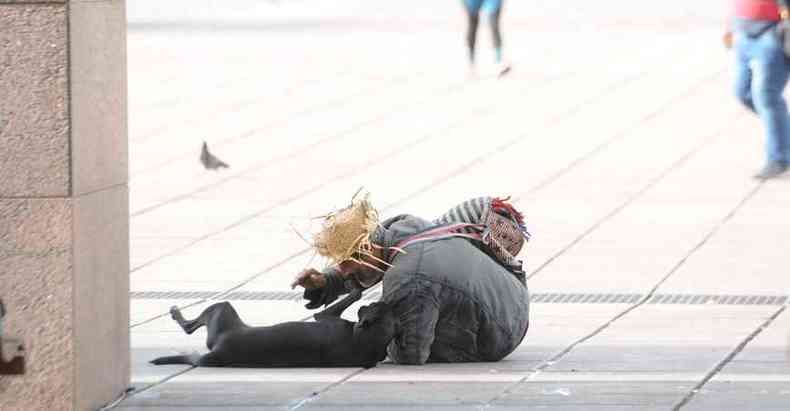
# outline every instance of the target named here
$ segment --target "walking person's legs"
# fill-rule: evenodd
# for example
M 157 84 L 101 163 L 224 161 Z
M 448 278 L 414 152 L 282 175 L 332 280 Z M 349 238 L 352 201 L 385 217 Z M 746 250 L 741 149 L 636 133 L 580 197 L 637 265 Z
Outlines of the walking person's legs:
M 500 24 L 500 19 L 502 7 L 502 0 L 486 0 L 484 4 L 485 11 L 487 12 L 489 24 L 491 29 L 493 44 L 495 52 L 495 62 L 498 66 L 499 76 L 504 75 L 510 71 L 510 66 L 502 61 L 502 38 Z
M 482 2 L 482 0 L 463 0 L 464 5 L 467 15 L 467 25 L 466 40 L 470 65 L 474 65 L 476 48 L 476 39 L 479 22 L 479 13 Z
M 756 114 L 756 110 L 754 106 L 752 95 L 752 73 L 750 65 L 752 44 L 753 40 L 749 39 L 745 34 L 738 34 L 736 43 L 735 54 L 734 92 L 737 99 L 749 110 Z
M 783 93 L 790 74 L 790 63 L 784 53 L 774 33 L 769 31 L 755 40 L 753 57 L 750 62 L 750 67 L 752 75 L 751 88 L 751 96 L 754 108 L 761 120 L 765 133 L 765 146 L 766 164 L 764 168 L 756 177 L 761 178 L 773 178 L 786 171 L 790 162 L 790 116 Z

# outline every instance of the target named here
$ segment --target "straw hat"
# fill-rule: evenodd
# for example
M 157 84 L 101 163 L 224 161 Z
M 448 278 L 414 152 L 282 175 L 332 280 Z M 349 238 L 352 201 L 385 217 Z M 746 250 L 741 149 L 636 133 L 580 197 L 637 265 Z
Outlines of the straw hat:
M 371 241 L 371 236 L 379 225 L 378 214 L 369 199 L 370 193 L 362 195 L 358 193 L 353 197 L 350 205 L 323 217 L 324 221 L 322 229 L 314 238 L 313 245 L 319 255 L 329 259 L 332 263 L 337 264 L 350 260 L 381 271 L 381 269 L 360 259 L 363 255 L 389 266 L 389 264 L 373 255 L 373 249 L 381 247 Z

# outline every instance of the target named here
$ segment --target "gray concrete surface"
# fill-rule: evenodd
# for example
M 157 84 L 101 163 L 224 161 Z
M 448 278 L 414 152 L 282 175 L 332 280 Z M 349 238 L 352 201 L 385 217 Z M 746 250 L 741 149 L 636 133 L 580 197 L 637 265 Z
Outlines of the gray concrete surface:
M 782 305 L 790 291 L 788 236 L 789 177 L 761 184 L 750 177 L 762 164 L 762 135 L 758 122 L 738 106 L 731 94 L 730 56 L 719 43 L 726 5 L 715 0 L 644 3 L 621 0 L 593 2 L 510 1 L 504 16 L 506 52 L 514 71 L 502 80 L 493 75 L 489 34 L 481 27 L 478 75 L 471 76 L 465 61 L 462 10 L 458 2 L 293 0 L 266 2 L 133 2 L 129 4 L 130 183 L 133 394 L 118 406 L 123 410 L 175 410 L 328 409 L 341 410 L 559 409 L 563 410 L 780 409 L 790 403 L 790 364 L 786 355 L 790 323 Z M 532 294 L 571 293 L 599 295 L 585 303 L 543 299 L 532 306 L 530 330 L 523 344 L 503 362 L 406 367 L 385 363 L 374 369 L 321 369 L 229 370 L 147 365 L 149 359 L 168 353 L 202 351 L 205 334 L 183 335 L 165 313 L 174 303 L 193 316 L 210 303 L 230 298 L 245 320 L 258 325 L 307 318 L 310 314 L 287 288 L 292 276 L 305 266 L 320 264 L 294 230 L 308 234 L 318 226 L 311 218 L 343 204 L 361 186 L 367 187 L 384 217 L 403 212 L 432 217 L 465 198 L 484 194 L 511 195 L 525 212 L 534 238 L 524 251 Z M 201 140 L 232 167 L 221 172 L 202 171 L 197 160 Z M 604 298 L 608 293 L 637 295 L 626 303 Z

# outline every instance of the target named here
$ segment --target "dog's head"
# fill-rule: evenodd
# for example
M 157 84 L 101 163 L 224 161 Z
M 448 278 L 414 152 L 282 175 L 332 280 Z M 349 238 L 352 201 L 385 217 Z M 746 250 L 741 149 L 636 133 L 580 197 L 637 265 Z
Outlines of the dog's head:
M 354 335 L 356 339 L 364 339 L 368 342 L 373 344 L 386 346 L 395 336 L 400 326 L 399 322 L 391 306 L 386 303 L 380 302 L 376 302 L 369 305 L 361 307 L 358 311 L 358 320 L 354 327 Z

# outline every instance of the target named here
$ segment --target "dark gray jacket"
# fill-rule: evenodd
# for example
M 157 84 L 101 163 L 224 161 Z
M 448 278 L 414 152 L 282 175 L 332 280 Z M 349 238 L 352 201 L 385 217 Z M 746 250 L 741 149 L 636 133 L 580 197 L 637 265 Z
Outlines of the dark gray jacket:
M 395 253 L 391 261 L 392 266 L 384 275 L 382 301 L 394 304 L 401 321 L 402 331 L 390 345 L 388 350 L 391 360 L 403 364 L 422 364 L 428 362 L 498 361 L 509 354 L 520 344 L 528 328 L 529 300 L 527 287 L 510 272 L 464 238 L 449 238 L 412 244 L 404 248 L 405 254 Z M 374 242 L 384 247 L 396 246 L 403 239 L 432 227 L 434 223 L 409 215 L 401 215 L 386 220 L 374 235 Z M 327 287 L 306 293 L 306 297 L 313 299 L 312 307 L 330 303 L 339 295 L 347 291 L 339 277 L 331 270 L 327 275 Z

